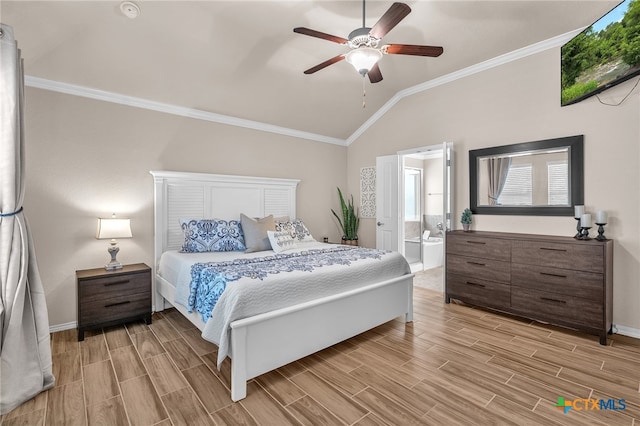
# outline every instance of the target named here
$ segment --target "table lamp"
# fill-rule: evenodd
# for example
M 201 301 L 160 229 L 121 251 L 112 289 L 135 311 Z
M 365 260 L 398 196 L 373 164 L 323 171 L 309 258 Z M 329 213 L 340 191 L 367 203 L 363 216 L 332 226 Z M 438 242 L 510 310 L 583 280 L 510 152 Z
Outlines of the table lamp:
M 123 266 L 116 260 L 116 256 L 119 251 L 116 238 L 131 238 L 132 236 L 130 225 L 130 219 L 116 218 L 115 214 L 110 218 L 99 218 L 96 236 L 97 239 L 111 239 L 108 251 L 111 257 L 111 261 L 105 266 L 105 270 L 112 270 L 121 269 Z

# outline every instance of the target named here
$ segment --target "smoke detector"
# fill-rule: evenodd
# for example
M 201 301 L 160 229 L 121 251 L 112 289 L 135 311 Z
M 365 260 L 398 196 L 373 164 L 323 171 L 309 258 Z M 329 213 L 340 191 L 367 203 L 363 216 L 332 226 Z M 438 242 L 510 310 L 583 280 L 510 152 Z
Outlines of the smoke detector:
M 139 6 L 132 2 L 128 1 L 125 1 L 120 4 L 120 9 L 123 14 L 127 17 L 131 19 L 133 19 L 137 18 L 140 14 L 140 10 Z

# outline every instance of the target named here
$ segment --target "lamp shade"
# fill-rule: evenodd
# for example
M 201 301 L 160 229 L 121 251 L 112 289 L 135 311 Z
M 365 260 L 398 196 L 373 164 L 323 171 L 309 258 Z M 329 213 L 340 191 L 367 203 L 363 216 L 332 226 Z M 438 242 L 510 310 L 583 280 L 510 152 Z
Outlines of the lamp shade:
M 382 57 L 383 54 L 378 49 L 366 47 L 359 47 L 348 52 L 345 58 L 348 63 L 349 63 L 364 77 L 371 69 Z
M 99 218 L 96 236 L 97 239 L 108 239 L 127 238 L 131 238 L 132 234 L 130 226 L 130 219 L 114 218 Z

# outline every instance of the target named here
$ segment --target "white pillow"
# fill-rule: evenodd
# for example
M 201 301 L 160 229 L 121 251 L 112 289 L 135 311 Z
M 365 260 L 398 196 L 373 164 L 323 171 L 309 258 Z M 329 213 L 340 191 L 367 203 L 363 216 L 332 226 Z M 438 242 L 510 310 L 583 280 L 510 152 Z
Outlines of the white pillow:
M 268 230 L 267 233 L 271 246 L 274 252 L 278 253 L 289 250 L 295 249 L 297 246 L 296 242 L 293 238 L 289 232 L 283 231 L 272 231 Z

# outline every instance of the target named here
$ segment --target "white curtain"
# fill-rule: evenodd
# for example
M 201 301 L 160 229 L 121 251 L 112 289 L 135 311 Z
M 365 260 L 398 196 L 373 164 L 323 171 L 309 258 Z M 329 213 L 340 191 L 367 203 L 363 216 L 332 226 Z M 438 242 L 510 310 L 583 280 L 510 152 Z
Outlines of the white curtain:
M 496 205 L 505 184 L 511 163 L 511 157 L 494 157 L 488 159 L 489 177 L 489 185 L 488 189 L 489 205 Z
M 4 414 L 43 391 L 53 386 L 53 380 L 48 317 L 44 291 L 38 270 L 32 241 L 22 207 L 24 192 L 24 144 L 23 119 L 24 79 L 19 49 L 13 35 L 12 27 L 0 24 L 0 199 L 0 282 L 1 286 L 0 313 L 0 414 Z

